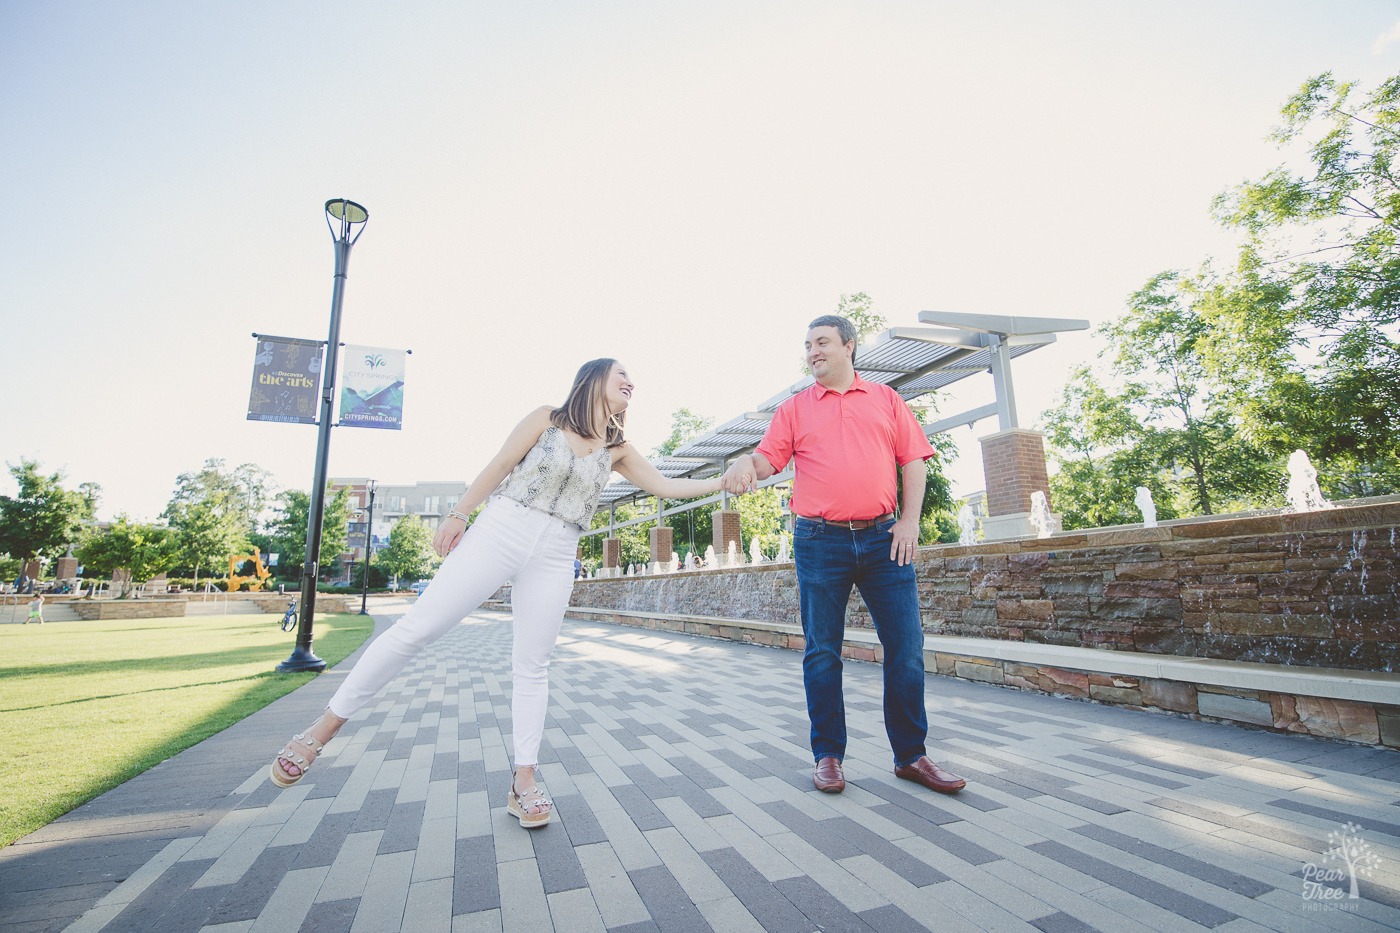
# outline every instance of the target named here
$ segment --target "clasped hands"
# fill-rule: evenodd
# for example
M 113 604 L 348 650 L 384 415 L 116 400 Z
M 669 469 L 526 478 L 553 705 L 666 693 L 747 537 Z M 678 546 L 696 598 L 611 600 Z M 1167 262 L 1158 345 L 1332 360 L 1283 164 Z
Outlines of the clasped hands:
M 757 481 L 756 473 L 751 458 L 746 455 L 738 459 L 726 470 L 721 479 L 721 488 L 727 493 L 734 495 L 741 495 L 755 490 Z

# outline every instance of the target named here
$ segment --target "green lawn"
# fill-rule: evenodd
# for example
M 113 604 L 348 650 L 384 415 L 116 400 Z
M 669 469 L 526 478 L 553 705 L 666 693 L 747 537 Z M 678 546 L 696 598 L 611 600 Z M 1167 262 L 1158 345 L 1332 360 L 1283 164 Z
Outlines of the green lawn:
M 184 749 L 237 722 L 308 681 L 314 674 L 279 674 L 273 670 L 294 648 L 294 634 L 281 632 L 275 615 L 226 616 L 0 626 L 0 843 L 2 847 Z M 351 654 L 373 630 L 368 615 L 317 616 L 314 647 L 317 655 L 333 665 Z

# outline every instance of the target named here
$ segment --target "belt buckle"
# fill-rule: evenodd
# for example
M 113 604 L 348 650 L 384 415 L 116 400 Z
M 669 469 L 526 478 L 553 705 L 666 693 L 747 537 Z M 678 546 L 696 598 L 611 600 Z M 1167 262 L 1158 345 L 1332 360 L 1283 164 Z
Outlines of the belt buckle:
M 852 519 L 847 521 L 848 527 L 851 531 L 857 530 L 857 520 Z

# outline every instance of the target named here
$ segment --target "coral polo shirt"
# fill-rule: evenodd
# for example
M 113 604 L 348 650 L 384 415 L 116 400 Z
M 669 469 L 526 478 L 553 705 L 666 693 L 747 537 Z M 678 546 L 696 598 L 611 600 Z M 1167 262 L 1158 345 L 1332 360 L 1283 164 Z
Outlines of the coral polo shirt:
M 842 394 L 816 383 L 781 404 L 756 451 L 767 459 L 777 473 L 792 459 L 796 467 L 791 509 L 795 515 L 838 521 L 869 519 L 895 511 L 897 500 L 897 468 L 918 460 L 926 460 L 936 454 L 908 405 L 896 391 L 882 384 L 866 382 L 857 374 L 852 385 Z

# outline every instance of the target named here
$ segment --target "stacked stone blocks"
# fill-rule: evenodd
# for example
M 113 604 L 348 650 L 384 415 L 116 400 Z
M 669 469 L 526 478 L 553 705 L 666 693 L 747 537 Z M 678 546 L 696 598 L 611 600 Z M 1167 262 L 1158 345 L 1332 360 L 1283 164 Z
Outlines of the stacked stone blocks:
M 1395 675 L 1400 667 L 1400 533 L 1400 501 L 1387 500 L 1318 512 L 1247 516 L 1179 523 L 1151 529 L 1111 529 L 969 546 L 938 546 L 920 550 L 917 569 L 925 632 L 934 635 L 1060 646 L 1083 652 L 1074 667 L 989 658 L 952 649 L 933 652 L 928 669 L 945 675 L 1109 703 L 1222 719 L 1280 730 L 1400 747 L 1400 676 L 1395 679 L 1395 702 L 1373 702 L 1115 673 L 1112 652 L 1285 666 L 1343 678 L 1347 670 Z M 575 589 L 574 605 L 612 615 L 611 621 L 801 649 L 796 576 L 789 563 L 628 579 L 587 581 Z M 846 656 L 878 661 L 878 645 L 852 637 Z M 853 592 L 848 620 L 855 630 L 871 626 L 864 605 Z

